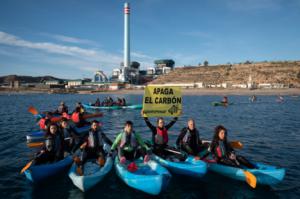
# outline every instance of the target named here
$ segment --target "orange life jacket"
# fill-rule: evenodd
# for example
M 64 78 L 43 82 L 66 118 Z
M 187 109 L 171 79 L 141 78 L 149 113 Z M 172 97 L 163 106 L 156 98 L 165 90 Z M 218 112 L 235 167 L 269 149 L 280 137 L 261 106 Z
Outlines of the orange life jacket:
M 79 123 L 80 121 L 80 113 L 78 112 L 74 112 L 71 117 L 71 118 L 74 123 Z
M 40 119 L 39 123 L 40 129 L 45 129 L 46 126 L 45 125 L 46 120 L 47 119 L 43 118 L 41 119 Z

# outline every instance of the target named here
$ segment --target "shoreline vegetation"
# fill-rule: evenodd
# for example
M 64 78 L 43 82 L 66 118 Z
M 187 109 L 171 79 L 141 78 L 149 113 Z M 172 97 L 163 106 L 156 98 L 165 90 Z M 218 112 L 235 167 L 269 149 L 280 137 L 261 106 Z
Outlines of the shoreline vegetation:
M 253 90 L 237 88 L 233 89 L 201 88 L 197 88 L 199 89 L 194 88 L 184 89 L 183 87 L 182 92 L 183 95 L 283 95 L 300 96 L 300 88 L 295 88 L 273 89 L 253 89 Z M 124 89 L 112 91 L 106 91 L 84 90 L 80 90 L 75 92 L 73 91 L 57 91 L 45 90 L 25 89 L 4 89 L 0 90 L 0 94 L 32 94 L 37 93 L 60 94 L 114 94 L 133 94 L 137 95 L 140 94 L 144 94 L 144 89 Z

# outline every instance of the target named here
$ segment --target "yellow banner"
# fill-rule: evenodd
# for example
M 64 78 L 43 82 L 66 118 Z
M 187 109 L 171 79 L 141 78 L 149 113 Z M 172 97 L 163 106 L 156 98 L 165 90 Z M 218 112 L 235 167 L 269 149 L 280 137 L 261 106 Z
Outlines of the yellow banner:
M 150 85 L 145 88 L 145 90 L 143 100 L 143 109 L 144 117 L 163 117 L 167 116 L 176 117 L 181 115 L 182 109 L 182 98 L 181 89 L 180 87 L 172 86 L 160 86 Z

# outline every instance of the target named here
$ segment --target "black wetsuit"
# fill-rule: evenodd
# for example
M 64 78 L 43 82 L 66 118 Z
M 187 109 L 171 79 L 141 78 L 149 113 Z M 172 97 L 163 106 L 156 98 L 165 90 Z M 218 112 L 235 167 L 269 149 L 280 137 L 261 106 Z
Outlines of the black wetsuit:
M 200 135 L 198 130 L 195 128 L 192 130 L 191 130 L 187 127 L 186 127 L 182 129 L 181 132 L 178 137 L 176 142 L 176 146 L 180 149 L 190 154 L 195 156 L 199 154 L 199 152 L 209 147 L 208 146 L 208 145 L 202 143 L 202 140 L 200 139 Z
M 101 133 L 98 131 L 95 132 L 91 129 L 84 139 L 87 143 L 86 147 L 84 149 L 81 158 L 82 165 L 83 164 L 85 163 L 87 159 L 96 158 L 100 157 L 100 156 L 104 157 L 105 153 L 103 147 L 104 142 L 110 145 L 112 145 L 112 143 L 110 139 L 108 139 L 106 135 L 102 132 Z
M 42 164 L 49 162 L 55 162 L 60 160 L 64 158 L 63 149 L 63 139 L 61 134 L 58 130 L 55 135 L 49 134 L 46 137 L 45 141 L 45 145 L 43 148 L 43 149 L 45 152 L 41 154 L 38 154 L 38 156 L 35 161 L 35 165 Z
M 245 158 L 243 156 L 237 155 L 236 156 L 236 160 L 233 160 L 229 158 L 232 152 L 233 154 L 234 152 L 234 151 L 227 141 L 220 141 L 222 142 L 215 140 L 217 141 L 213 140 L 211 146 L 211 151 L 213 155 L 218 163 L 234 167 L 238 167 L 241 168 L 241 164 L 252 169 L 257 167 L 254 165 Z M 219 148 L 221 143 L 223 143 L 223 147 L 222 147 L 224 151 L 222 154 L 219 154 L 218 149 Z

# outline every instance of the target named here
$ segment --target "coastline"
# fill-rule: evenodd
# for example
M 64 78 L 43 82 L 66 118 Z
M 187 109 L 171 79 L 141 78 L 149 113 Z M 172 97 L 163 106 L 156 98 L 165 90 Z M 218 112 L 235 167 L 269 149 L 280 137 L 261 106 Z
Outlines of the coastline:
M 182 89 L 182 94 L 185 95 L 244 95 L 248 96 L 255 95 L 295 95 L 300 96 L 300 88 L 296 88 L 276 89 L 257 89 L 253 90 L 245 89 L 224 89 L 203 88 L 199 89 Z M 121 89 L 123 90 L 109 91 L 103 91 L 99 92 L 91 91 L 78 91 L 77 95 L 78 94 L 89 94 L 93 95 L 102 94 L 124 94 L 143 95 L 145 90 L 141 89 Z M 0 94 L 31 94 L 44 93 L 53 94 L 46 90 L 24 90 L 21 89 L 17 90 L 0 90 Z M 61 93 L 53 93 L 56 94 L 75 94 L 73 93 L 63 92 Z

